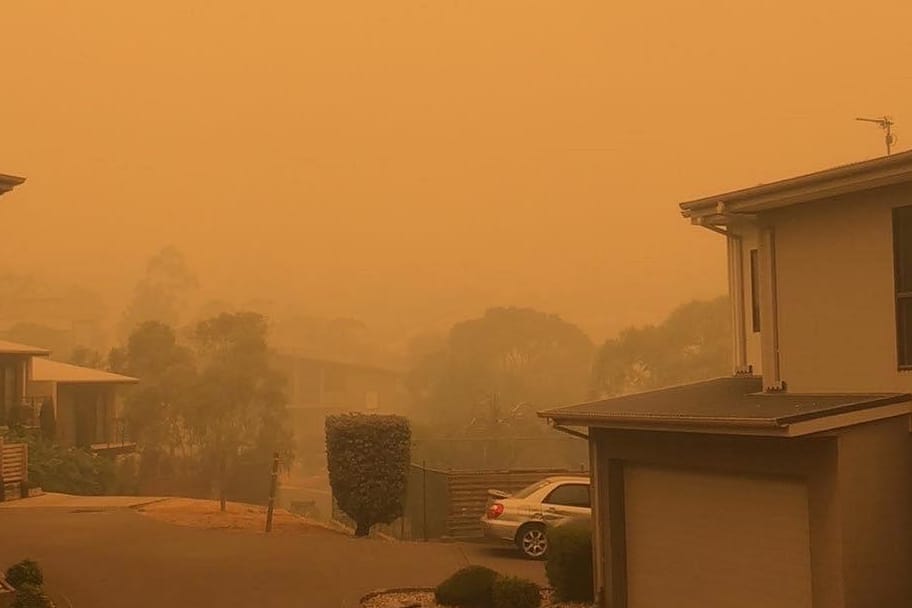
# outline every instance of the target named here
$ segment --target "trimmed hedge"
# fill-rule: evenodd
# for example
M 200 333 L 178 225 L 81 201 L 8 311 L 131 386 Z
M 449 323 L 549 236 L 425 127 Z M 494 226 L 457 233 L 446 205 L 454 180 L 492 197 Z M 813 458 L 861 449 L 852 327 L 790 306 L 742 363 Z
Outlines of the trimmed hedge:
M 567 524 L 553 527 L 548 530 L 548 550 L 545 567 L 547 577 L 557 596 L 563 601 L 593 601 L 592 529 L 590 522 L 572 522 Z
M 410 459 L 411 432 L 408 420 L 402 416 L 385 415 L 345 414 L 328 416 L 325 421 L 325 430 L 328 473 L 333 495 L 340 509 L 356 523 L 356 536 L 366 536 L 374 524 L 392 522 L 403 514 Z
M 39 586 L 27 583 L 16 589 L 15 598 L 10 608 L 54 608 L 54 604 L 42 590 Z
M 496 579 L 493 586 L 492 595 L 494 608 L 539 608 L 541 604 L 541 591 L 538 585 L 528 580 L 517 577 L 508 577 L 504 576 Z
M 6 572 L 5 577 L 7 581 L 14 589 L 18 589 L 24 585 L 32 585 L 39 588 L 43 583 L 43 574 L 41 569 L 37 562 L 29 559 L 25 559 L 9 567 Z
M 435 599 L 438 605 L 477 608 L 493 608 L 493 592 L 494 586 L 500 575 L 495 571 L 482 566 L 469 566 L 458 571 L 440 584 L 435 591 Z

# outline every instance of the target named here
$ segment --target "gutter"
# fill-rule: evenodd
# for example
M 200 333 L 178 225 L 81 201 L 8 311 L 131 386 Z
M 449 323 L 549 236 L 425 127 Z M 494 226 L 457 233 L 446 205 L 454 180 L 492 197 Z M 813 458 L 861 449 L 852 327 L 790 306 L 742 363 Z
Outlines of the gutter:
M 731 211 L 742 210 L 760 210 L 811 201 L 871 188 L 912 181 L 912 151 L 828 169 L 753 187 L 686 202 L 679 204 L 683 217 L 692 218 L 713 215 L 713 209 L 720 205 L 729 206 Z
M 556 423 L 556 421 L 550 418 L 551 427 L 556 430 L 570 435 L 582 439 L 589 440 L 589 434 L 569 428 L 560 424 Z

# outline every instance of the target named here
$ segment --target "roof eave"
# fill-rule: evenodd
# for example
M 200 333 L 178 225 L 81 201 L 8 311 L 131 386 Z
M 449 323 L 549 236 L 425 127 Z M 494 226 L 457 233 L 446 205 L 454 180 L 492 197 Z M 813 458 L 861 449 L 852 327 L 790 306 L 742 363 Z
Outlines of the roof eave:
M 129 377 L 119 378 L 97 378 L 99 379 L 85 378 L 80 379 L 72 378 L 62 378 L 40 377 L 33 380 L 40 382 L 53 382 L 60 385 L 69 385 L 78 384 L 83 385 L 87 384 L 98 385 L 129 385 L 138 384 L 140 380 L 136 378 Z
M 733 433 L 737 434 L 786 435 L 789 427 L 774 419 L 756 419 L 734 418 L 649 416 L 629 415 L 594 416 L 585 414 L 562 413 L 553 411 L 539 412 L 539 416 L 549 420 L 556 425 L 582 426 L 590 428 L 600 428 L 626 430 L 648 430 L 653 431 Z
M 0 195 L 11 190 L 15 187 L 25 182 L 25 178 L 17 176 L 4 174 L 0 174 Z
M 679 205 L 683 216 L 692 220 L 703 218 L 714 218 L 716 223 L 730 215 L 755 213 L 802 203 L 806 203 L 886 186 L 912 182 L 912 153 L 907 152 L 895 156 L 883 157 L 862 163 L 840 167 L 758 186 L 685 202 Z

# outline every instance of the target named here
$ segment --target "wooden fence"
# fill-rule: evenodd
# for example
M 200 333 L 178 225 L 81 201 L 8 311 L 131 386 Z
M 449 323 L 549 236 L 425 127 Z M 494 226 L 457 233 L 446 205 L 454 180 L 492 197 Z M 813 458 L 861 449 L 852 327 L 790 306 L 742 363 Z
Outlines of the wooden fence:
M 5 443 L 0 437 L 0 502 L 8 496 L 18 497 L 17 494 L 21 493 L 23 484 L 28 478 L 28 446 L 23 443 Z
M 377 531 L 399 538 L 411 540 L 431 540 L 445 537 L 458 539 L 477 538 L 483 535 L 480 521 L 487 505 L 489 488 L 512 493 L 549 476 L 564 475 L 587 475 L 586 470 L 553 469 L 491 470 L 465 471 L 455 470 L 447 471 L 424 467 L 414 464 L 410 467 L 404 517 L 388 525 L 377 527 Z M 333 519 L 348 525 L 353 525 L 333 501 Z

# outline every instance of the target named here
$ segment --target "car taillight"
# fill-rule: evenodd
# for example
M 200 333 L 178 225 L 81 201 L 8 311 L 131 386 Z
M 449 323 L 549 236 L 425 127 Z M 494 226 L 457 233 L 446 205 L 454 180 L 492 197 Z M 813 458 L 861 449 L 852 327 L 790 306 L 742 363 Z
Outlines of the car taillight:
M 501 515 L 504 511 L 504 506 L 500 503 L 494 503 L 488 508 L 487 515 L 487 519 L 495 519 Z

